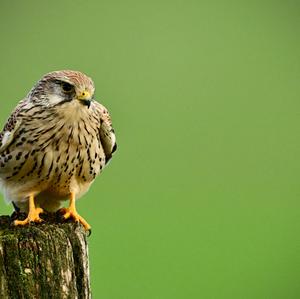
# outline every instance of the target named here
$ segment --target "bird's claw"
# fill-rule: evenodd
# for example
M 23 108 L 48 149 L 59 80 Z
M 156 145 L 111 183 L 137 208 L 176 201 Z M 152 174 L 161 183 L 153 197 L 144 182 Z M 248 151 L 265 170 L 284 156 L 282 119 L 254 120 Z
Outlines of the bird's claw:
M 21 225 L 22 226 L 27 224 L 31 222 L 40 223 L 44 221 L 43 219 L 38 216 L 42 213 L 43 213 L 43 209 L 41 208 L 36 208 L 30 211 L 29 212 L 27 218 L 24 220 L 15 220 L 14 223 L 15 226 Z
M 60 211 L 63 215 L 64 219 L 68 219 L 71 218 L 77 222 L 79 222 L 84 226 L 85 230 L 89 232 L 89 236 L 91 233 L 91 226 L 87 223 L 85 219 L 79 215 L 75 209 L 69 208 L 64 208 L 60 209 Z

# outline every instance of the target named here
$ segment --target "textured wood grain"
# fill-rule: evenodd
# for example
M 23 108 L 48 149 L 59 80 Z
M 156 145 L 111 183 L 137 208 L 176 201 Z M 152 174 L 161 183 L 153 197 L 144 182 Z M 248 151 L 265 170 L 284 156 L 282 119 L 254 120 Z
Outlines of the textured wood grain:
M 10 225 L 11 221 L 11 217 L 7 216 L 0 216 L 0 298 L 52 298 L 56 299 L 65 298 L 91 298 L 90 282 L 89 275 L 88 250 L 86 238 L 86 233 L 80 224 L 68 222 L 69 223 L 57 223 L 56 219 L 51 219 L 42 224 L 32 224 L 22 227 L 14 227 Z

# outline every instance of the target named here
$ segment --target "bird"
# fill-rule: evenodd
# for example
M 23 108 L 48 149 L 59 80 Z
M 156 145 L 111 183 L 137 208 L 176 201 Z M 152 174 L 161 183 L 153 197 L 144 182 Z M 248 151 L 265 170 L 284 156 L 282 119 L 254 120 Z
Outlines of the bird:
M 7 202 L 12 204 L 19 210 L 25 212 L 27 216 L 25 220 L 16 220 L 12 223 L 17 226 L 23 226 L 33 222 L 38 223 L 44 221 L 39 215 L 45 211 L 50 212 L 60 211 L 65 219 L 70 218 L 82 224 L 86 230 L 90 230 L 91 226 L 76 210 L 76 200 L 86 193 L 95 179 L 102 171 L 111 159 L 117 148 L 116 137 L 109 111 L 94 98 L 95 88 L 92 79 L 80 71 L 66 70 L 48 72 L 37 82 L 24 99 L 20 101 L 8 119 L 0 135 L 0 188 Z M 69 207 L 61 208 L 64 201 L 69 199 Z

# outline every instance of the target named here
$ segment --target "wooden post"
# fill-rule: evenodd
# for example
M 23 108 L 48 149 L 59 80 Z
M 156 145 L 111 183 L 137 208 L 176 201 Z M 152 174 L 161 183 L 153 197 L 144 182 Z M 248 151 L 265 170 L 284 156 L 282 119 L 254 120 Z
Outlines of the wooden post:
M 10 298 L 17 299 L 22 298 L 35 299 L 58 299 L 67 298 L 74 299 L 91 298 L 88 256 L 88 250 L 86 238 L 86 233 L 80 224 L 71 222 L 65 223 L 57 223 L 57 219 L 52 220 L 48 217 L 51 221 L 46 221 L 42 224 L 32 224 L 22 227 L 17 227 L 11 226 L 11 217 L 7 216 L 0 216 L 0 298 Z

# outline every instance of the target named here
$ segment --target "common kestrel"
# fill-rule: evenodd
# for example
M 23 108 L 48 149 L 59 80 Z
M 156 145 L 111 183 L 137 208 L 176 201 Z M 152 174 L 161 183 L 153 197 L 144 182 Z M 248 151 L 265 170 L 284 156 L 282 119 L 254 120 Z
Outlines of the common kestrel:
M 56 211 L 60 208 L 62 201 L 69 198 L 70 202 L 69 207 L 62 210 L 65 219 L 71 218 L 82 223 L 86 230 L 90 230 L 90 226 L 77 212 L 75 206 L 75 200 L 82 196 L 89 188 L 94 180 L 111 158 L 116 148 L 116 140 L 109 113 L 105 107 L 94 100 L 94 82 L 82 72 L 67 70 L 50 72 L 43 76 L 36 84 L 29 93 L 17 106 L 5 125 L 3 130 L 0 134 L 0 185 L 7 201 L 12 203 L 23 211 L 29 213 L 24 221 L 15 220 L 14 225 L 24 225 L 30 222 L 41 222 L 40 214 L 44 209 L 50 212 Z

